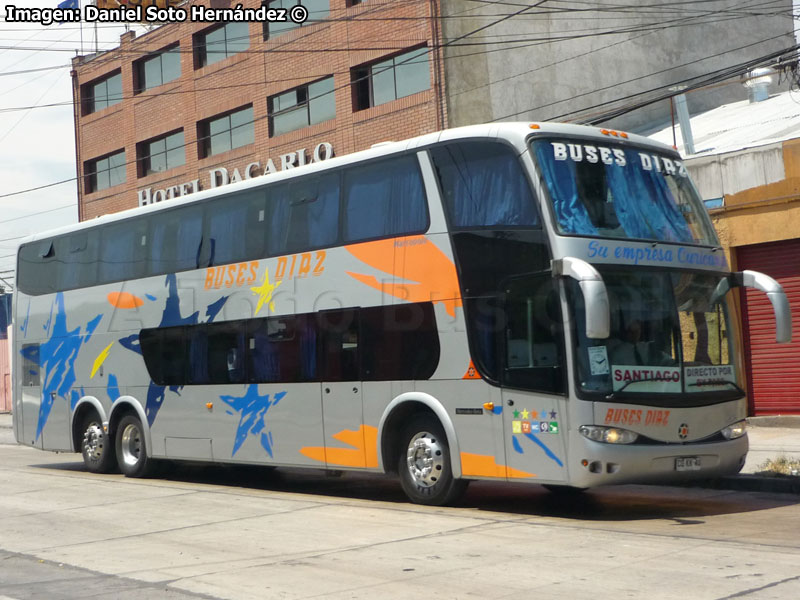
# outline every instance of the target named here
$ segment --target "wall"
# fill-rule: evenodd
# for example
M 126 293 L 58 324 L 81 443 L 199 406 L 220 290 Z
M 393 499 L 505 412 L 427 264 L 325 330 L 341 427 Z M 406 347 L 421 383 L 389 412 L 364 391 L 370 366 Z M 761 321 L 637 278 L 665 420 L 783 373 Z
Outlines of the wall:
M 725 207 L 709 211 L 726 250 L 739 246 L 790 239 L 800 237 L 800 138 L 771 145 L 718 156 L 712 159 L 690 159 L 687 164 L 691 174 L 701 182 L 710 179 L 709 173 L 715 169 L 719 170 L 720 190 L 724 191 Z M 699 185 L 697 187 L 705 199 L 709 193 L 717 193 Z
M 637 3 L 636 10 L 620 11 L 592 8 L 584 2 L 543 3 L 539 8 L 535 3 L 521 14 L 501 21 L 503 15 L 521 10 L 522 4 L 484 3 L 467 6 L 459 0 L 442 0 L 444 38 L 453 44 L 445 47 L 445 68 L 451 124 L 459 125 L 496 120 L 563 120 L 581 111 L 586 119 L 627 104 L 626 96 L 661 87 L 660 93 L 687 77 L 704 76 L 718 69 L 794 45 L 792 20 L 779 16 L 730 14 L 731 2 L 718 1 L 688 4 L 685 13 L 676 8 L 665 13 L 663 1 L 647 0 Z M 607 122 L 610 127 L 640 131 L 654 128 L 654 124 L 666 124 L 670 119 L 670 104 L 665 99 L 650 107 Z M 739 83 L 689 95 L 689 109 L 694 113 L 742 97 Z M 772 9 L 788 14 L 792 7 L 791 0 L 780 0 Z M 464 39 L 452 41 L 483 26 L 489 27 Z

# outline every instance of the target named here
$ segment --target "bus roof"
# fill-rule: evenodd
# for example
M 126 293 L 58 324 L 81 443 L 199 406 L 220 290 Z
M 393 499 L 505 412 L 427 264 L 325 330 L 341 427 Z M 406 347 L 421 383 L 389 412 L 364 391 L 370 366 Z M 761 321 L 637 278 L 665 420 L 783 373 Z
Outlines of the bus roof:
M 110 223 L 145 214 L 167 211 L 174 207 L 192 203 L 220 195 L 233 193 L 309 174 L 428 146 L 440 142 L 479 138 L 490 139 L 503 139 L 511 143 L 522 153 L 525 149 L 525 144 L 531 135 L 575 136 L 599 142 L 614 142 L 625 141 L 649 147 L 657 151 L 675 153 L 673 148 L 643 136 L 599 127 L 573 124 L 523 121 L 472 125 L 444 130 L 404 140 L 379 143 L 368 149 L 289 169 L 265 176 L 260 176 L 227 185 L 209 189 L 161 202 L 100 216 L 96 218 L 29 235 L 20 241 L 20 246 L 40 239 L 92 228 L 97 225 Z

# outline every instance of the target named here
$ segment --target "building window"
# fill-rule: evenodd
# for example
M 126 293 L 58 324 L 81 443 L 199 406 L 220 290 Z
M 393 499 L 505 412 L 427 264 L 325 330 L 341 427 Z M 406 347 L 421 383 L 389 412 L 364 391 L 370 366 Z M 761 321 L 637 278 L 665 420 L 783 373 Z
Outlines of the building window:
M 328 120 L 335 118 L 334 80 L 332 76 L 321 80 L 268 98 L 268 106 L 270 130 L 270 136 L 275 136 Z
M 263 36 L 265 40 L 272 38 L 303 25 L 312 24 L 328 17 L 330 11 L 329 0 L 271 0 L 264 3 L 268 8 L 283 9 L 287 10 L 287 18 L 286 22 L 264 22 L 263 27 Z M 302 23 L 295 23 L 288 16 L 290 9 L 297 5 L 302 5 L 308 10 L 308 18 Z
M 349 7 L 355 6 L 360 4 L 365 0 L 346 0 L 346 6 Z
M 125 182 L 126 180 L 126 166 L 125 151 L 122 150 L 98 159 L 91 160 L 86 162 L 84 168 L 86 184 L 86 193 L 90 193 L 103 190 Z
M 195 35 L 196 61 L 196 68 L 207 66 L 244 51 L 250 47 L 249 32 L 249 24 L 245 22 L 229 22 L 223 26 Z
M 134 71 L 137 79 L 135 88 L 137 92 L 151 89 L 179 78 L 181 71 L 179 46 L 175 45 L 159 53 L 136 62 Z
M 254 142 L 253 106 L 249 106 L 227 114 L 202 121 L 198 125 L 199 157 L 203 158 L 221 153 L 236 148 L 241 147 Z
M 139 176 L 143 177 L 151 174 L 165 171 L 185 164 L 184 133 L 182 130 L 140 143 L 136 146 L 139 159 Z
M 354 110 L 361 110 L 407 96 L 430 88 L 430 77 L 428 49 L 423 47 L 393 57 L 389 59 L 367 65 L 362 65 L 351 69 L 351 78 L 354 96 Z
M 122 79 L 120 71 L 116 73 L 85 85 L 84 87 L 84 114 L 90 114 L 119 103 L 123 100 L 122 89 Z

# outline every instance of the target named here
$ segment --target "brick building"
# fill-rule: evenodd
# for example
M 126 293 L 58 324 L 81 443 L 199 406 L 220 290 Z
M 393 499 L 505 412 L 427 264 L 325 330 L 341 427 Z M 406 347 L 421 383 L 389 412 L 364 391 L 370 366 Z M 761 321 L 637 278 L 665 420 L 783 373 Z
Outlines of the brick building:
M 369 148 L 374 143 L 411 137 L 448 126 L 439 53 L 440 36 L 433 13 L 438 5 L 428 0 L 389 1 L 385 0 L 303 0 L 311 18 L 301 26 L 290 23 L 185 22 L 165 25 L 137 38 L 132 31 L 124 35 L 117 50 L 74 58 L 72 69 L 78 175 L 79 216 L 81 220 L 155 201 L 160 201 L 237 179 L 252 177 L 309 161 Z M 243 0 L 244 8 L 260 8 L 262 0 Z M 267 6 L 294 6 L 295 0 L 276 0 Z M 203 6 L 224 7 L 238 4 L 217 0 Z

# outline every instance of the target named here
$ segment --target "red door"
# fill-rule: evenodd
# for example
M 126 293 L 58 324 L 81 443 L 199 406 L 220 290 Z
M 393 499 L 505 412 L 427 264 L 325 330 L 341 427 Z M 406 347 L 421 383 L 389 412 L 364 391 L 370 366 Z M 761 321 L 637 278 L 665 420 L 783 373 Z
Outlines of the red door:
M 781 242 L 745 246 L 737 249 L 738 269 L 760 271 L 776 279 L 783 287 L 788 297 L 792 313 L 793 337 L 791 344 L 776 344 L 775 339 L 775 323 L 771 304 L 764 293 L 756 290 L 748 289 L 741 294 L 742 307 L 744 347 L 748 379 L 749 410 L 751 415 L 785 414 L 800 414 L 800 239 Z

